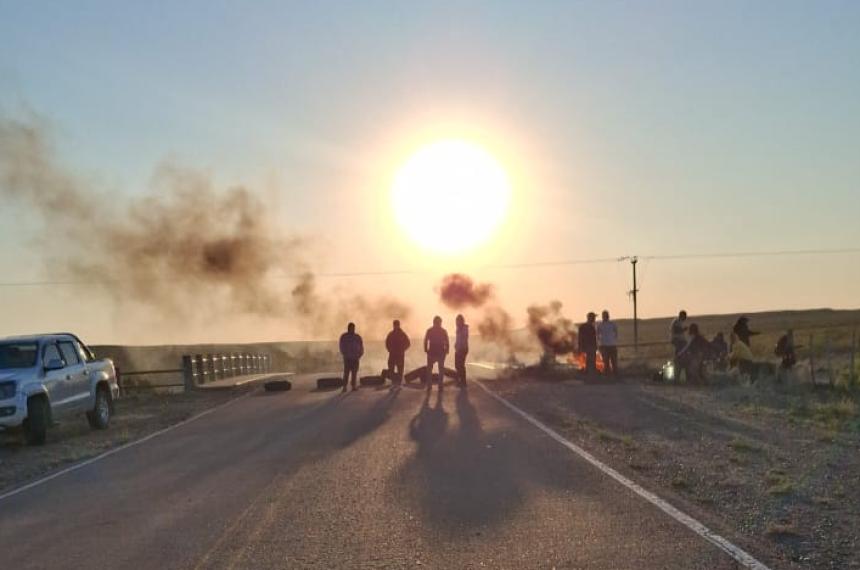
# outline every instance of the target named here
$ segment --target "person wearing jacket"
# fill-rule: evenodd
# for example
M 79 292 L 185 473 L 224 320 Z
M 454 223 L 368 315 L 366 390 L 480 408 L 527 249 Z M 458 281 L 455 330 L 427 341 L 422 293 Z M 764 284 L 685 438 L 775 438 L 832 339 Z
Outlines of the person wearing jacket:
M 438 365 L 439 375 L 440 379 L 439 390 L 441 391 L 443 387 L 445 358 L 449 351 L 449 337 L 447 331 L 441 326 L 442 320 L 440 316 L 435 316 L 433 320 L 433 326 L 427 330 L 424 339 L 424 349 L 427 356 L 426 382 L 428 391 L 432 390 L 433 370 L 434 363 Z
M 618 336 L 617 326 L 610 318 L 608 310 L 602 311 L 602 321 L 596 325 L 599 348 L 604 365 L 604 374 L 618 376 L 618 350 L 617 346 Z
M 399 320 L 393 320 L 393 328 L 386 337 L 385 344 L 387 350 L 389 354 L 388 361 L 388 372 L 393 383 L 399 384 L 402 380 L 404 371 L 405 353 L 412 344 L 407 334 L 403 331 Z
M 732 332 L 730 337 L 731 341 L 731 347 L 729 355 L 729 362 L 731 366 L 737 369 L 740 374 L 748 376 L 751 382 L 755 382 L 758 377 L 759 367 L 755 361 L 750 348 L 746 343 L 742 342 L 735 332 Z
M 363 342 L 361 336 L 355 333 L 355 324 L 350 322 L 345 333 L 341 335 L 339 342 L 339 349 L 343 358 L 344 366 L 343 378 L 344 383 L 342 391 L 347 392 L 347 381 L 351 378 L 352 391 L 357 389 L 357 378 L 360 360 L 364 353 Z
M 584 352 L 586 356 L 586 361 L 585 374 L 590 375 L 596 372 L 597 334 L 595 324 L 596 314 L 590 311 L 587 315 L 587 322 L 580 325 L 578 329 L 578 348 L 580 352 Z
M 458 314 L 456 318 L 455 351 L 455 368 L 457 372 L 459 382 L 461 387 L 466 388 L 466 359 L 469 349 L 469 327 L 466 323 L 462 314 Z

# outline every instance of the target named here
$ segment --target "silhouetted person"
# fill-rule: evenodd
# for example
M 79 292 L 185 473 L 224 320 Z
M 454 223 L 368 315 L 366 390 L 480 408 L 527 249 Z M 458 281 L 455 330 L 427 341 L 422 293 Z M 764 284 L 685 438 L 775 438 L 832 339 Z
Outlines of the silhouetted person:
M 343 392 L 346 392 L 348 379 L 351 378 L 351 385 L 353 390 L 357 390 L 357 378 L 360 360 L 364 353 L 363 342 L 361 336 L 355 333 L 355 324 L 350 322 L 345 333 L 340 336 L 339 345 L 340 352 L 343 358 L 344 366 L 343 378 L 344 380 Z
M 704 365 L 704 361 L 712 357 L 713 352 L 712 345 L 704 336 L 700 334 L 698 325 L 694 323 L 689 326 L 689 340 L 684 348 L 677 355 L 676 360 L 680 368 L 686 370 L 688 383 L 700 380 L 702 376 Z
M 596 314 L 590 311 L 587 315 L 587 321 L 579 326 L 578 331 L 578 350 L 586 354 L 586 361 L 585 374 L 590 375 L 596 372 L 597 334 L 595 324 Z
M 759 332 L 754 332 L 749 329 L 749 320 L 747 316 L 743 316 L 738 319 L 733 328 L 733 332 L 739 340 L 751 348 L 751 337 L 760 334 Z
M 440 316 L 435 316 L 433 320 L 433 326 L 427 330 L 424 339 L 424 349 L 427 356 L 427 390 L 432 390 L 433 372 L 433 365 L 438 363 L 439 377 L 440 377 L 439 390 L 441 391 L 443 387 L 445 358 L 449 351 L 449 337 L 447 331 L 441 326 L 442 320 Z
M 604 363 L 604 374 L 618 375 L 618 351 L 617 346 L 618 334 L 616 324 L 610 320 L 609 311 L 605 310 L 602 313 L 602 321 L 596 325 L 599 349 Z
M 711 341 L 712 353 L 715 360 L 716 369 L 721 370 L 725 370 L 729 349 L 729 348 L 724 336 L 723 332 L 718 332 Z
M 793 331 L 792 329 L 788 329 L 786 333 L 779 338 L 775 348 L 775 355 L 781 357 L 781 362 L 780 367 L 784 370 L 789 370 L 793 368 L 796 363 L 796 355 Z
M 466 387 L 466 359 L 469 349 L 469 327 L 466 323 L 462 314 L 458 314 L 456 318 L 455 351 L 455 368 L 457 372 L 459 382 L 461 387 Z
M 683 350 L 687 343 L 686 334 L 687 327 L 686 327 L 685 323 L 687 319 L 687 314 L 685 310 L 681 310 L 677 318 L 672 321 L 670 332 L 670 341 L 673 346 L 675 357 Z
M 387 350 L 389 354 L 388 361 L 388 369 L 392 382 L 400 383 L 402 379 L 404 371 L 405 352 L 410 348 L 411 342 L 407 334 L 401 328 L 400 320 L 393 320 L 393 328 L 386 337 L 385 344 Z

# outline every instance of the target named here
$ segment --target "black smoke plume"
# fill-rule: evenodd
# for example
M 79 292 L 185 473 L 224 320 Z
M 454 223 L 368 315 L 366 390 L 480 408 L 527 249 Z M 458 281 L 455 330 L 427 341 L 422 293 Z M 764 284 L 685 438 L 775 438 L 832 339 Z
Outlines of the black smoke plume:
M 448 308 L 459 309 L 466 307 L 481 307 L 494 296 L 494 287 L 488 283 L 477 283 L 470 277 L 461 273 L 453 273 L 443 277 L 439 290 L 440 299 Z
M 570 354 L 577 350 L 577 335 L 574 322 L 562 315 L 562 303 L 556 300 L 545 306 L 533 305 L 527 308 L 529 330 L 540 343 L 545 354 L 555 356 Z
M 14 203 L 36 213 L 51 241 L 42 243 L 51 278 L 68 280 L 103 289 L 120 305 L 131 302 L 140 304 L 173 321 L 198 316 L 222 316 L 233 313 L 277 318 L 297 314 L 314 332 L 329 334 L 343 327 L 346 320 L 382 321 L 409 316 L 409 307 L 392 299 L 369 299 L 349 294 L 339 295 L 330 303 L 318 292 L 310 265 L 304 257 L 308 241 L 280 229 L 270 216 L 270 208 L 254 193 L 241 185 L 217 190 L 209 176 L 171 163 L 156 170 L 150 192 L 142 198 L 129 199 L 98 190 L 97 185 L 63 167 L 56 157 L 44 126 L 36 120 L 17 120 L 0 117 L 0 196 L 5 204 Z M 298 273 L 298 284 L 290 290 L 290 278 Z

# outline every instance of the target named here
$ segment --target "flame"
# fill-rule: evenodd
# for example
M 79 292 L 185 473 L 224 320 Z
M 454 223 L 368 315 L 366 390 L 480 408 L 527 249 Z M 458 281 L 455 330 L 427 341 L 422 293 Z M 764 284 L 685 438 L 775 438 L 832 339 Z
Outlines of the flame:
M 580 370 L 584 370 L 586 366 L 586 356 L 585 352 L 580 352 L 576 353 L 573 353 L 568 356 L 568 362 L 576 367 Z M 606 369 L 601 355 L 599 351 L 596 356 L 596 367 L 598 371 L 602 373 Z

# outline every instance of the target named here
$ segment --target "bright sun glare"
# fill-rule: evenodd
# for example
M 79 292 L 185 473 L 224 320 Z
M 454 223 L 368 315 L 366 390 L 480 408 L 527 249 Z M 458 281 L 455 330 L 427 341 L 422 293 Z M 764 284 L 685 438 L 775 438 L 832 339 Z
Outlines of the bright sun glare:
M 410 157 L 397 173 L 392 187 L 392 206 L 398 223 L 412 239 L 427 249 L 441 253 L 456 253 L 465 251 L 487 241 L 505 218 L 511 198 L 511 187 L 506 173 L 499 162 L 481 146 L 464 140 L 441 140 L 423 147 Z

